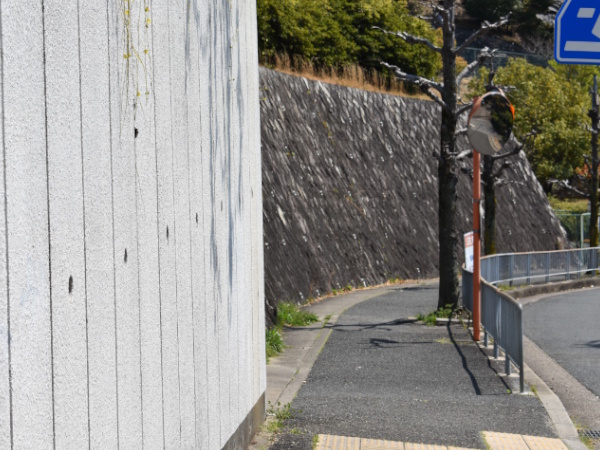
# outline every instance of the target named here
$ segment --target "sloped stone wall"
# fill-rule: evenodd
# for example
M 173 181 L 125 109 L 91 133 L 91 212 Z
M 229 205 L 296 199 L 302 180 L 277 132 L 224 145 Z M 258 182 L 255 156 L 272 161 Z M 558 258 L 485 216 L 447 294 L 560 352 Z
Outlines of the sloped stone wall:
M 317 82 L 262 69 L 260 74 L 265 256 L 265 290 L 268 315 L 277 301 L 301 301 L 347 286 L 366 286 L 381 283 L 391 278 L 412 279 L 438 277 L 437 165 L 433 153 L 439 145 L 440 109 L 432 102 L 373 93 Z M 550 250 L 564 236 L 525 157 L 521 155 L 513 158 L 513 165 L 505 171 L 506 182 L 497 189 L 498 201 L 497 246 L 499 252 Z M 471 159 L 466 159 L 459 184 L 459 233 L 471 230 Z

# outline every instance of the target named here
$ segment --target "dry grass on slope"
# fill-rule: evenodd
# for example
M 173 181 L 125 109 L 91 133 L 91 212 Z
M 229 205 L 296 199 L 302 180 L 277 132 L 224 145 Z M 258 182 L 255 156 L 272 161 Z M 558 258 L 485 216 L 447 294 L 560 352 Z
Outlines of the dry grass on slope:
M 407 91 L 403 84 L 395 79 L 388 79 L 384 77 L 377 71 L 365 69 L 357 65 L 347 66 L 339 70 L 331 68 L 317 68 L 309 61 L 299 58 L 292 59 L 286 54 L 279 54 L 274 56 L 266 67 L 291 75 L 304 77 L 308 79 L 372 92 L 376 92 L 404 97 L 417 98 L 426 100 L 430 100 L 426 95 L 419 93 L 415 94 Z

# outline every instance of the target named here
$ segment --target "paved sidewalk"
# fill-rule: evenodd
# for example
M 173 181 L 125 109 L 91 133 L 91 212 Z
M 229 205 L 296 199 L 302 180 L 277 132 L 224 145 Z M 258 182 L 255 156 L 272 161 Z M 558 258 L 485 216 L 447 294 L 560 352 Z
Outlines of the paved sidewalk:
M 384 441 L 428 444 L 442 447 L 487 448 L 481 432 L 491 432 L 557 438 L 556 431 L 542 404 L 535 395 L 510 394 L 519 379 L 498 376 L 504 363 L 495 363 L 472 341 L 469 333 L 461 324 L 427 327 L 409 318 L 436 309 L 437 283 L 423 283 L 358 291 L 319 302 L 308 307 L 322 318 L 331 315 L 327 324 L 320 323 L 311 327 L 287 329 L 284 337 L 289 348 L 280 357 L 272 359 L 268 367 L 267 407 L 291 403 L 292 415 L 273 443 L 259 436 L 253 448 L 290 449 L 312 449 L 316 435 L 351 437 Z

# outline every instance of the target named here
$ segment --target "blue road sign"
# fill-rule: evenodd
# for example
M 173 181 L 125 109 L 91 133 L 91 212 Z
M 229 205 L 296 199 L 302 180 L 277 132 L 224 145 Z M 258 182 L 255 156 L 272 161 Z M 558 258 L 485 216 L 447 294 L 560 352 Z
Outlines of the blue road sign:
M 564 64 L 600 64 L 600 2 L 596 0 L 566 0 L 557 15 L 555 25 L 555 58 L 557 62 Z

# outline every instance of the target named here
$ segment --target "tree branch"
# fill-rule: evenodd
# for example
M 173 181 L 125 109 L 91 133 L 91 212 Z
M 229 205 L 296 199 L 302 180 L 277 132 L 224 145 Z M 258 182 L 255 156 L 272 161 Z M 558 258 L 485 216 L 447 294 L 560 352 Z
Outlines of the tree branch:
M 466 150 L 459 153 L 455 156 L 455 160 L 460 161 L 458 160 L 462 160 L 468 157 L 471 157 L 473 153 L 473 150 L 469 149 L 471 150 Z
M 380 64 L 394 72 L 397 78 L 398 78 L 402 81 L 407 81 L 416 85 L 420 87 L 432 88 L 436 90 L 441 94 L 444 88 L 443 85 L 432 80 L 415 75 L 413 75 L 403 72 L 399 67 L 389 64 L 385 62 L 381 61 Z
M 461 107 L 457 110 L 456 115 L 457 117 L 461 115 L 466 112 L 471 110 L 473 106 L 473 105 L 472 101 L 471 103 L 465 105 Z
M 434 11 L 439 13 L 448 14 L 449 10 L 438 4 L 430 2 L 426 2 L 420 1 L 422 2 L 418 2 L 423 6 L 430 8 Z
M 585 198 L 590 198 L 590 195 L 581 191 L 574 187 L 570 185 L 568 181 L 564 180 L 551 179 L 547 181 L 552 184 L 556 184 L 566 189 L 584 197 Z
M 467 38 L 461 45 L 453 50 L 453 54 L 457 54 L 461 52 L 480 37 L 492 30 L 498 29 L 508 23 L 511 13 L 503 17 L 498 21 L 492 24 L 486 21 L 484 21 L 480 29 Z
M 498 155 L 496 155 L 492 156 L 492 160 L 495 161 L 507 158 L 511 156 L 516 155 L 521 152 L 525 145 L 517 141 L 517 145 L 511 151 Z
M 446 103 L 443 100 L 430 90 L 430 87 L 425 87 L 421 86 L 421 88 L 422 92 L 430 98 L 436 103 L 443 108 L 446 109 L 447 107 Z
M 409 82 L 418 86 L 426 95 L 443 108 L 447 109 L 447 104 L 430 90 L 434 89 L 441 94 L 443 90 L 443 85 L 428 79 L 415 75 L 408 74 L 404 72 L 398 67 L 381 61 L 380 64 L 389 69 L 393 70 L 397 78 L 401 81 Z
M 391 35 L 398 37 L 404 41 L 409 44 L 420 44 L 424 45 L 437 52 L 437 53 L 441 53 L 442 49 L 431 42 L 427 39 L 412 35 L 402 31 L 396 32 L 392 32 L 376 26 L 373 26 L 372 29 L 376 29 L 386 34 Z
M 471 74 L 475 69 L 484 64 L 486 60 L 492 57 L 495 50 L 490 52 L 488 47 L 484 47 L 476 60 L 465 67 L 457 77 L 457 85 L 460 85 L 463 79 Z

